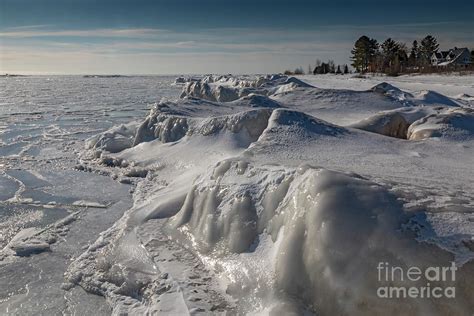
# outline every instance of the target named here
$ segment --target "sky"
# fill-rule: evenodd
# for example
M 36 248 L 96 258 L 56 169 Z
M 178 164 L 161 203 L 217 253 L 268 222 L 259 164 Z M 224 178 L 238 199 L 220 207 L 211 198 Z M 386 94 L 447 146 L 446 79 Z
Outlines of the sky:
M 428 1 L 412 0 L 382 1 L 368 0 L 350 1 L 248 0 L 10 0 L 0 0 L 0 73 L 49 74 L 182 74 L 205 73 L 273 73 L 301 67 L 305 70 L 317 60 L 333 59 L 338 64 L 350 63 L 350 51 L 358 37 L 365 35 L 382 41 L 388 37 L 411 44 L 414 39 L 420 40 L 428 34 L 435 36 L 443 49 L 456 46 L 474 49 L 474 0 L 460 0 L 452 2 L 434 0 Z

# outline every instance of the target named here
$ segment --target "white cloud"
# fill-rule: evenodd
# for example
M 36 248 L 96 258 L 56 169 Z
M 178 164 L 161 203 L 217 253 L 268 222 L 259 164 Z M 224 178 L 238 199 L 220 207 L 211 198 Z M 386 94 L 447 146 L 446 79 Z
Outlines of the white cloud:
M 169 31 L 159 29 L 143 28 L 121 29 L 108 29 L 106 28 L 102 29 L 80 30 L 39 30 L 31 27 L 27 27 L 24 29 L 17 28 L 13 30 L 11 29 L 1 32 L 0 33 L 0 37 L 11 38 L 23 38 L 46 37 L 124 37 L 122 38 L 131 37 L 150 37 L 166 33 Z

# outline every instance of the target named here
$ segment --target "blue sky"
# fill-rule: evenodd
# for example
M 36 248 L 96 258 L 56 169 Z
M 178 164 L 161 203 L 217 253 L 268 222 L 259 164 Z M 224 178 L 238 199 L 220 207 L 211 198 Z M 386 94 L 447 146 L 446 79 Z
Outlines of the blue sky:
M 350 48 L 359 36 L 365 34 L 381 41 L 389 37 L 409 43 L 428 34 L 436 35 L 442 48 L 467 46 L 474 50 L 474 0 L 460 0 L 451 5 L 446 1 L 342 1 L 338 0 L 322 1 L 276 0 L 272 1 L 156 0 L 94 0 L 0 0 L 0 72 L 31 73 L 102 73 L 141 74 L 213 73 L 262 73 L 277 72 L 301 66 L 305 69 L 317 59 L 333 59 L 338 63 L 349 63 Z

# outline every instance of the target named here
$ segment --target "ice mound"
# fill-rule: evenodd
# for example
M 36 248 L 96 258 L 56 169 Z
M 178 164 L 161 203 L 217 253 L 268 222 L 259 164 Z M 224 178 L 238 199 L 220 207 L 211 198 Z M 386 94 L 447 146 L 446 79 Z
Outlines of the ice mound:
M 272 114 L 269 120 L 268 127 L 262 135 L 261 140 L 269 141 L 274 140 L 278 141 L 278 137 L 283 134 L 285 135 L 291 133 L 297 137 L 294 138 L 309 138 L 321 136 L 336 136 L 342 134 L 348 133 L 348 130 L 344 128 L 327 122 L 311 116 L 305 113 L 293 110 L 283 109 L 275 109 Z
M 398 88 L 388 83 L 384 82 L 378 84 L 371 88 L 372 91 L 383 94 L 394 92 L 395 93 L 401 93 L 402 91 Z
M 181 98 L 191 97 L 200 98 L 206 100 L 220 102 L 228 102 L 233 101 L 251 94 L 270 95 L 292 91 L 298 88 L 310 88 L 312 86 L 296 78 L 278 75 L 259 77 L 252 80 L 248 78 L 243 79 L 241 78 L 221 76 L 217 78 L 213 76 L 207 76 L 197 81 L 186 83 L 181 94 Z
M 413 94 L 405 92 L 394 86 L 385 82 L 383 82 L 373 87 L 371 90 L 375 92 L 389 97 L 395 100 L 406 103 L 406 105 L 422 105 L 455 106 L 459 106 L 459 104 L 452 99 L 446 96 L 434 91 L 429 90 L 425 90 L 413 93 Z
M 298 84 L 291 82 L 289 83 L 288 83 L 277 86 L 277 88 L 272 90 L 269 94 L 274 95 L 278 95 L 290 93 L 296 90 L 301 87 Z
M 295 170 L 277 166 L 255 166 L 250 161 L 234 159 L 221 162 L 210 172 L 196 181 L 179 212 L 169 220 L 168 226 L 172 234 L 182 234 L 198 251 L 212 254 L 214 265 L 225 266 L 229 251 L 244 256 L 263 247 L 277 247 L 272 251 L 263 252 L 274 254 L 267 269 L 273 274 L 274 284 L 255 284 L 261 291 L 270 290 L 267 294 L 258 293 L 259 298 L 274 295 L 273 299 L 290 305 L 294 304 L 291 309 L 298 313 L 304 311 L 290 298 L 297 297 L 323 315 L 369 315 L 410 313 L 423 314 L 435 306 L 457 313 L 469 310 L 469 304 L 447 305 L 444 300 L 430 301 L 430 307 L 423 300 L 389 301 L 378 298 L 375 290 L 380 284 L 377 280 L 377 266 L 379 262 L 394 262 L 406 268 L 413 265 L 448 264 L 451 256 L 419 243 L 407 233 L 400 233 L 401 224 L 408 218 L 397 198 L 381 187 L 360 178 L 304 165 Z M 250 293 L 245 289 L 249 282 L 257 282 L 262 277 L 248 269 L 243 259 L 240 268 L 247 271 L 246 276 L 234 270 L 235 275 L 228 275 L 229 270 L 224 270 L 222 277 L 233 280 L 227 291 L 237 297 L 243 297 L 242 304 L 248 303 Z M 459 280 L 460 297 L 467 299 L 469 284 Z M 259 245 L 269 234 L 274 242 Z M 468 271 L 462 276 L 472 279 Z
M 222 102 L 227 102 L 235 100 L 240 97 L 238 89 L 230 87 L 219 85 L 215 86 L 201 81 L 197 81 L 186 84 L 180 97 L 182 98 L 187 97 L 195 97 L 211 101 Z
M 101 134 L 96 135 L 86 140 L 85 145 L 86 149 L 92 149 L 94 148 L 104 150 L 112 153 L 116 153 L 121 151 L 132 146 L 134 142 L 135 135 L 137 130 L 137 123 L 130 123 L 130 124 L 114 127 L 107 131 Z
M 191 77 L 187 77 L 179 76 L 181 77 L 177 77 L 174 82 L 173 85 L 183 85 L 188 82 L 197 81 L 198 79 Z
M 434 91 L 428 90 L 424 90 L 414 94 L 414 99 L 420 103 L 427 105 L 454 106 L 458 108 L 459 104 L 450 98 L 444 95 Z
M 279 108 L 283 106 L 277 101 L 269 98 L 269 97 L 252 93 L 248 95 L 241 98 L 232 102 L 235 104 L 241 106 L 252 107 L 273 108 Z
M 156 112 L 152 110 L 152 111 L 145 120 L 138 128 L 132 145 L 135 146 L 143 142 L 151 141 L 157 139 L 164 143 L 176 141 L 185 136 L 188 131 L 188 122 L 189 118 L 171 115 L 163 114 L 160 112 Z
M 290 108 L 294 108 L 317 117 L 338 125 L 346 126 L 360 121 L 381 111 L 387 111 L 401 108 L 402 107 L 411 107 L 415 105 L 407 96 L 399 97 L 395 98 L 384 93 L 375 92 L 371 90 L 365 91 L 357 91 L 342 89 L 321 89 L 317 88 L 305 89 L 291 89 L 285 93 L 284 86 L 281 86 L 282 93 L 271 95 L 271 98 L 278 101 L 286 107 Z
M 270 88 L 275 86 L 288 84 L 292 83 L 298 86 L 303 87 L 312 87 L 312 86 L 294 77 L 289 77 L 285 75 L 278 74 L 259 76 L 254 77 L 246 76 L 218 75 L 208 75 L 199 80 L 203 83 L 213 84 L 231 87 L 246 88 Z
M 90 138 L 86 143 L 86 149 L 106 151 L 110 153 L 117 153 L 145 142 L 150 142 L 156 140 L 162 143 L 168 143 L 178 141 L 184 137 L 192 137 L 196 135 L 207 136 L 214 135 L 225 131 L 235 134 L 240 144 L 245 147 L 252 142 L 256 141 L 268 124 L 268 120 L 271 114 L 271 109 L 264 108 L 244 111 L 234 114 L 224 115 L 207 118 L 192 117 L 168 114 L 161 111 L 163 107 L 157 106 L 150 111 L 150 113 L 142 123 L 133 125 L 133 128 L 122 126 L 117 127 L 97 136 Z M 247 100 L 249 103 L 256 102 L 265 103 L 276 106 L 269 100 L 252 97 Z
M 413 106 L 409 107 L 404 107 L 388 111 L 382 111 L 349 126 L 351 127 L 379 134 L 396 138 L 407 139 L 408 129 L 412 123 L 430 115 L 437 115 L 444 112 L 450 108 L 443 107 L 421 106 Z
M 351 127 L 375 133 L 383 135 L 397 138 L 406 139 L 407 135 L 407 131 L 410 124 L 406 120 L 403 115 L 397 112 L 390 112 L 384 113 L 377 114 L 358 123 L 350 125 Z
M 439 114 L 432 114 L 414 122 L 409 128 L 407 137 L 411 140 L 420 140 L 433 137 L 451 138 L 460 139 L 472 138 L 474 135 L 474 110 L 470 108 L 456 108 L 452 109 L 449 109 Z
M 407 101 L 407 99 L 409 99 L 413 97 L 411 94 L 404 92 L 398 88 L 392 85 L 385 82 L 384 82 L 372 87 L 371 91 L 381 94 L 402 102 Z
M 261 133 L 266 127 L 270 114 L 270 110 L 262 109 L 257 110 L 250 110 L 235 114 L 208 118 L 203 119 L 197 118 L 171 116 L 155 112 L 149 115 L 139 128 L 134 142 L 134 146 L 140 143 L 157 139 L 164 143 L 177 141 L 186 136 L 192 137 L 194 135 L 209 136 L 224 131 L 228 131 L 236 134 L 242 131 L 248 136 L 250 142 L 255 141 Z
M 259 109 L 257 110 L 251 110 L 231 115 L 206 119 L 196 125 L 189 133 L 189 135 L 197 134 L 205 136 L 212 135 L 224 131 L 229 131 L 235 134 L 242 132 L 245 139 L 248 139 L 244 142 L 248 145 L 252 142 L 256 141 L 258 138 L 267 127 L 268 121 L 272 111 L 268 109 Z

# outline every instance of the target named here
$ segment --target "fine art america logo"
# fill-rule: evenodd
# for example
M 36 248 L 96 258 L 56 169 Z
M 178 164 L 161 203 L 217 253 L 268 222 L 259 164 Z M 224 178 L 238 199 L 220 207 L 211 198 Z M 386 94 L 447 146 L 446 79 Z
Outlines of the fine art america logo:
M 453 261 L 450 266 L 440 267 L 432 266 L 424 268 L 413 266 L 408 268 L 404 268 L 397 266 L 392 266 L 387 262 L 379 262 L 377 267 L 378 277 L 378 281 L 384 285 L 377 288 L 377 297 L 382 298 L 455 298 L 455 286 L 448 286 L 454 283 L 456 275 L 457 267 Z

